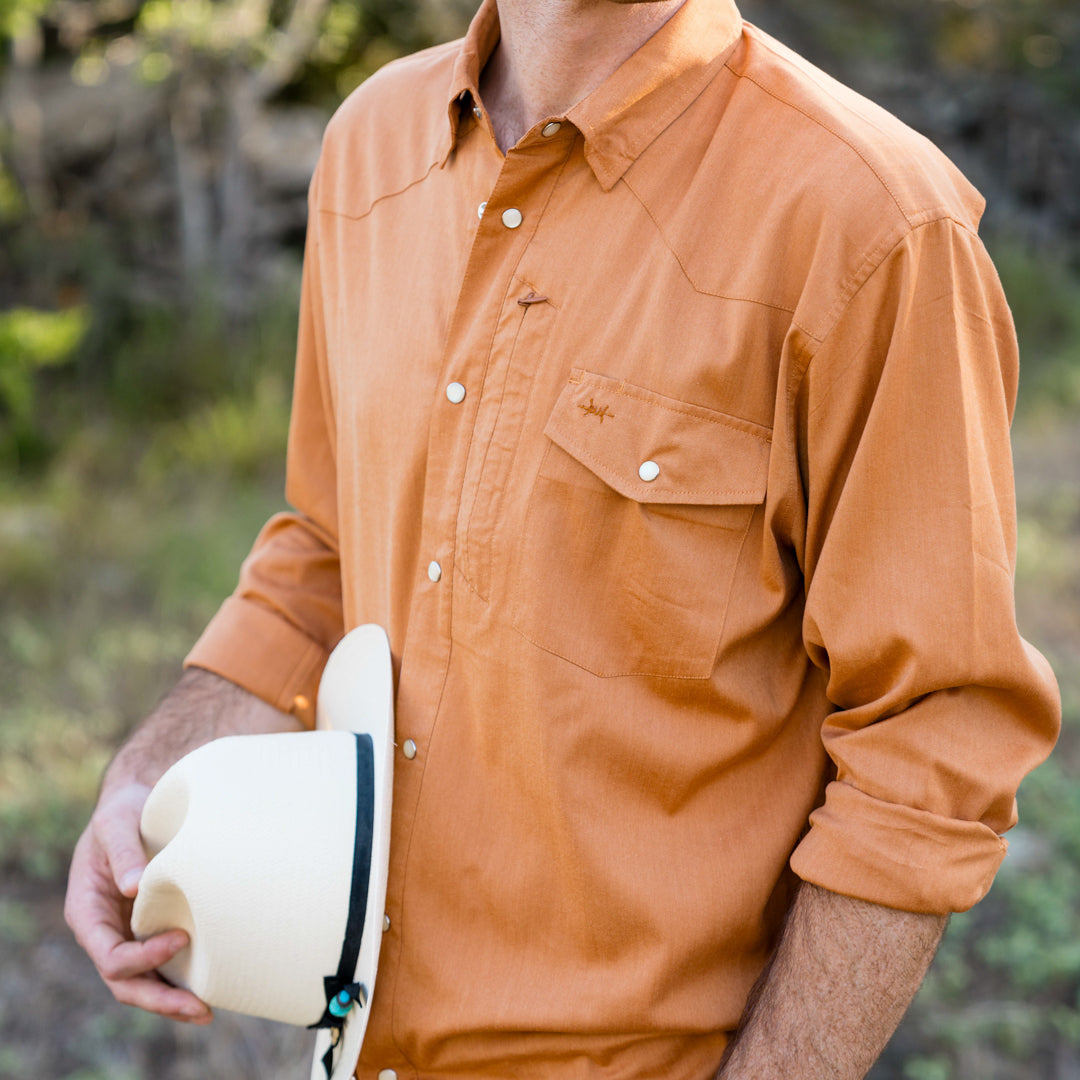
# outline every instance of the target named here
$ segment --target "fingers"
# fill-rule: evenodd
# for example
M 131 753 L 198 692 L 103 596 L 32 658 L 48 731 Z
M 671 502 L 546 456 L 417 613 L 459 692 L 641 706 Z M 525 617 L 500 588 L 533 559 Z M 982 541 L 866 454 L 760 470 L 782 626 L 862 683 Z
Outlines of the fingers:
M 129 784 L 111 793 L 94 814 L 92 824 L 110 867 L 113 879 L 120 894 L 129 898 L 134 897 L 147 862 L 140 837 L 139 824 L 142 809 L 151 790 L 144 785 Z
M 170 931 L 142 942 L 120 941 L 105 952 L 98 967 L 106 984 L 118 1001 L 185 1022 L 209 1023 L 213 1017 L 210 1008 L 188 991 L 169 985 L 158 976 L 155 969 L 167 962 L 189 943 L 188 935 L 181 931 Z
M 210 1008 L 189 992 L 169 985 L 155 975 L 150 974 L 121 980 L 104 979 L 117 1001 L 178 1021 L 202 1025 L 210 1023 L 214 1018 Z
M 188 936 L 181 931 L 172 931 L 158 935 L 145 941 L 115 940 L 111 931 L 96 928 L 86 947 L 105 981 L 117 981 L 135 978 L 153 972 L 171 959 L 188 944 Z
M 188 934 L 178 930 L 160 934 L 141 942 L 131 939 L 130 924 L 131 898 L 120 889 L 120 883 L 145 865 L 138 837 L 137 821 L 146 795 L 145 789 L 122 792 L 100 808 L 76 846 L 73 854 L 64 915 L 79 944 L 84 948 L 116 1000 L 181 1021 L 203 1024 L 212 1020 L 212 1010 L 190 992 L 168 985 L 154 971 L 188 945 Z M 131 835 L 139 846 L 137 862 L 131 853 Z M 114 858 L 122 869 L 116 874 L 109 858 Z
M 100 970 L 112 949 L 130 939 L 130 901 L 118 892 L 104 852 L 91 825 L 84 833 L 77 844 L 73 854 L 65 903 L 65 917 L 76 938 Z

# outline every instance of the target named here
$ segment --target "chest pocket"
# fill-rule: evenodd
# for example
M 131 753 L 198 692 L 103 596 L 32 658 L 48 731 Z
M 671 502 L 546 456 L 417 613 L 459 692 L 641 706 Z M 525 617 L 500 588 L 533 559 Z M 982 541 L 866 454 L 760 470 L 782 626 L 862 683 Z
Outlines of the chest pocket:
M 768 429 L 596 374 L 574 370 L 544 428 L 549 441 L 534 484 L 514 566 L 512 611 L 515 628 L 534 644 L 600 676 L 643 675 L 689 678 L 709 678 L 719 649 L 736 568 L 755 510 L 764 502 L 770 445 Z

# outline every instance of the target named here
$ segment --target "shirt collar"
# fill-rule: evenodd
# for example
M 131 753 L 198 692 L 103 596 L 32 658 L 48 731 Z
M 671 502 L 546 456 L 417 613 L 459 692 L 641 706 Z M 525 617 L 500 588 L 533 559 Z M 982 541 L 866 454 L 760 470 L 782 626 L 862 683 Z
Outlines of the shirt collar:
M 568 111 L 567 118 L 584 134 L 586 159 L 604 190 L 609 190 L 656 137 L 679 116 L 702 91 L 731 54 L 741 34 L 742 20 L 733 0 L 688 0 L 648 41 L 595 90 Z M 445 162 L 455 144 L 463 100 L 479 101 L 479 73 L 500 39 L 496 0 L 483 0 L 462 44 L 453 72 L 448 111 L 449 126 L 440 139 L 439 160 Z

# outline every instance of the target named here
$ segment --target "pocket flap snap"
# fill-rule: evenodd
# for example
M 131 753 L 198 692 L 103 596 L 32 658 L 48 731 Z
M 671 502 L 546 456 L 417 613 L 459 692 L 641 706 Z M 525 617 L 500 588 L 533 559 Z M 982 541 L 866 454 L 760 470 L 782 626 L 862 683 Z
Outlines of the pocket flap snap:
M 545 429 L 546 436 L 616 492 L 637 502 L 704 505 L 753 505 L 764 501 L 771 441 L 768 429 L 707 408 L 668 397 L 616 379 L 575 368 L 552 411 Z

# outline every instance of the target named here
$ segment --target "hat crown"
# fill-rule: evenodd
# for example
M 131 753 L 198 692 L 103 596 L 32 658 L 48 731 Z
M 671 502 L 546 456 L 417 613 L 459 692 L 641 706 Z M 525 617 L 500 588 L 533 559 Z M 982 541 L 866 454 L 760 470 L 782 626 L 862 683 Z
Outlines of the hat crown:
M 156 786 L 142 814 L 144 841 L 152 858 L 141 884 L 131 925 L 140 937 L 178 926 L 187 931 L 193 942 L 161 970 L 166 977 L 220 1007 L 295 1024 L 313 1024 L 324 1010 L 323 976 L 336 968 L 349 906 L 356 813 L 355 736 L 345 731 L 228 737 L 208 743 L 177 763 Z M 297 919 L 297 912 L 311 912 L 311 918 Z

